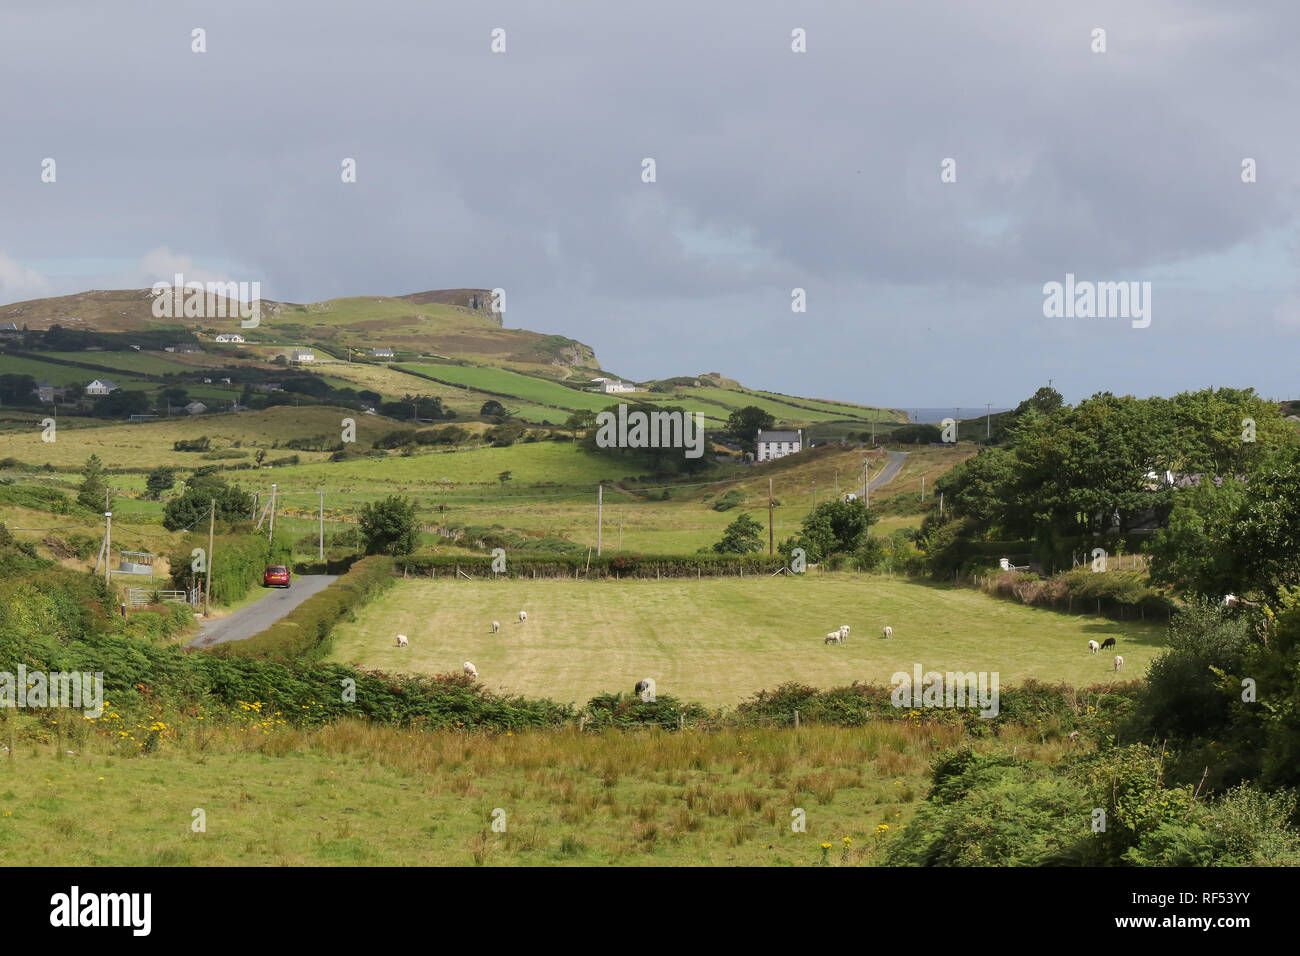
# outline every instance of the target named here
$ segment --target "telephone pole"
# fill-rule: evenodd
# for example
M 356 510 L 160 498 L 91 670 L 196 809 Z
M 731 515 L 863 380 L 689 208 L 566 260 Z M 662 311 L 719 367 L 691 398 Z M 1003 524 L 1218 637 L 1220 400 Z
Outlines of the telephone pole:
M 320 497 L 319 512 L 319 552 L 318 556 L 320 561 L 324 562 L 323 539 L 323 489 L 318 492 Z
M 991 403 L 986 403 L 986 440 L 991 436 Z
M 214 534 L 215 508 L 215 498 L 211 498 L 210 503 L 210 519 L 209 546 L 207 556 L 204 595 L 204 617 L 210 616 L 210 593 L 211 571 L 213 560 Z
M 769 555 L 774 554 L 773 521 L 773 486 L 772 488 L 773 479 L 769 476 Z
M 598 485 L 598 521 L 597 556 L 599 557 L 602 552 L 602 532 L 603 510 L 603 485 Z
M 105 582 L 108 586 L 111 582 L 111 523 L 112 513 L 106 510 L 105 514 L 106 520 L 106 529 L 104 550 L 105 572 Z
M 275 512 L 276 494 L 277 485 L 273 483 L 272 486 L 271 501 L 269 506 L 270 510 L 269 530 L 268 539 L 269 542 L 273 541 L 274 526 Z

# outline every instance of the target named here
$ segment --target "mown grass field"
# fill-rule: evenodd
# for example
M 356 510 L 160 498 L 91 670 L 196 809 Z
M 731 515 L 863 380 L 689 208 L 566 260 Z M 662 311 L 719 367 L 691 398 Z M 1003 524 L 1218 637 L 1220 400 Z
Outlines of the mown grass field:
M 16 742 L 0 759 L 0 854 L 10 866 L 441 865 L 818 865 L 872 865 L 890 836 L 906 825 L 928 785 L 928 760 L 937 749 L 959 744 L 958 730 L 931 724 L 878 723 L 851 729 L 821 727 L 685 733 L 540 731 L 498 736 L 411 732 L 347 722 L 315 730 L 232 728 L 197 740 L 195 726 L 170 727 L 156 752 L 119 755 L 128 748 L 100 738 Z M 1030 758 L 1056 761 L 1067 748 L 1011 727 L 1001 738 L 974 742 L 977 750 L 1017 748 Z M 204 811 L 206 832 L 192 832 L 195 809 Z M 804 811 L 805 832 L 791 828 L 795 809 Z M 492 831 L 495 810 L 506 828 Z
M 805 578 L 727 578 L 697 581 L 415 580 L 401 581 L 337 629 L 331 659 L 370 668 L 411 673 L 456 673 L 465 659 L 474 662 L 483 681 L 492 689 L 583 703 L 599 692 L 628 691 L 640 677 L 655 677 L 660 692 L 712 706 L 733 705 L 758 690 L 793 680 L 824 688 L 862 682 L 888 685 L 894 672 L 922 670 L 998 672 L 1003 686 L 1031 678 L 1080 686 L 1140 678 L 1163 643 L 1163 622 L 1142 624 L 1031 608 L 969 590 L 872 575 L 813 574 Z M 1121 676 L 1111 670 L 1111 654 L 1089 655 L 1086 642 L 1114 636 L 1127 663 Z M 842 624 L 850 624 L 851 636 L 845 645 L 824 645 L 824 635 Z M 395 647 L 398 632 L 408 635 L 410 647 Z M 880 631 L 888 623 L 895 635 L 886 641 Z M 501 634 L 491 634 L 491 621 L 501 621 Z M 528 610 L 528 622 L 518 623 L 518 610 Z

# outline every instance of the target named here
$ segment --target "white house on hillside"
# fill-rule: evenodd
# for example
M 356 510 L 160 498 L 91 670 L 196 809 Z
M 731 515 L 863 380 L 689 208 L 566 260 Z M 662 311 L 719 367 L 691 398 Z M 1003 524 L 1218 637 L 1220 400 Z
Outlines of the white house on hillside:
M 231 333 L 221 333 L 214 338 L 217 343 L 244 343 L 245 341 L 242 335 Z
M 394 354 L 393 349 L 388 347 L 371 348 L 369 355 L 374 358 L 393 358 Z
M 591 380 L 597 386 L 596 390 L 603 393 L 620 393 L 637 391 L 634 385 L 620 381 L 601 377 Z
M 191 415 L 201 414 L 207 411 L 207 406 L 203 403 L 196 400 L 184 406 L 184 410 Z
M 85 394 L 98 396 L 107 395 L 118 388 L 117 386 L 109 380 L 103 379 L 97 379 L 89 383 L 85 388 Z
M 290 363 L 302 363 L 313 362 L 315 359 L 314 352 L 309 349 L 293 349 L 290 354 L 289 359 Z
M 757 437 L 757 455 L 755 459 L 759 462 L 772 460 L 802 451 L 802 430 L 793 431 L 787 430 L 760 430 Z

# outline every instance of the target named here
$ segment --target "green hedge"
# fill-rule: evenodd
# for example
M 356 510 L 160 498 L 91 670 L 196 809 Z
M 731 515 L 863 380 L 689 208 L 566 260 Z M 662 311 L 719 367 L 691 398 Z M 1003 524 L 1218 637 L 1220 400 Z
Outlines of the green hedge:
M 412 555 L 396 559 L 397 570 L 405 575 L 493 577 L 639 578 L 678 578 L 753 575 L 771 575 L 788 564 L 787 558 L 780 555 L 722 555 L 660 556 L 617 554 L 598 556 L 530 553 L 507 554 L 506 571 L 498 575 L 492 571 L 492 556 Z
M 265 568 L 269 565 L 289 565 L 291 547 L 286 543 L 276 543 L 273 548 L 261 534 L 225 535 L 214 537 L 211 570 L 211 601 L 220 604 L 233 603 L 246 595 L 248 591 L 263 584 Z M 192 571 L 192 552 L 194 548 L 208 549 L 208 536 L 204 533 L 190 533 L 167 556 L 173 584 L 177 589 L 188 589 L 196 583 L 202 584 L 205 577 Z
M 221 656 L 291 659 L 318 659 L 328 653 L 334 626 L 341 620 L 351 619 L 354 611 L 395 581 L 393 559 L 385 556 L 372 556 L 356 562 L 345 575 L 305 601 L 266 630 L 248 639 L 216 645 L 210 653 Z

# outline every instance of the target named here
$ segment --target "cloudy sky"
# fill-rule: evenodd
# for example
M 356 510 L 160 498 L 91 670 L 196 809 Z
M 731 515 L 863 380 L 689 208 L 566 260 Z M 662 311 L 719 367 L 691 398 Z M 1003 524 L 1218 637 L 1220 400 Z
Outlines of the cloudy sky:
M 298 302 L 454 287 L 506 288 L 506 325 L 569 335 L 594 346 L 606 369 L 637 379 L 717 370 L 759 388 L 897 406 L 1012 405 L 1049 380 L 1072 402 L 1100 390 L 1149 396 L 1211 385 L 1251 385 L 1272 398 L 1297 397 L 1300 336 L 1300 123 L 1300 6 L 1291 0 L 1249 2 L 805 2 L 658 0 L 654 3 L 337 0 L 49 0 L 0 6 L 0 303 L 98 288 L 144 287 L 172 276 L 260 281 L 265 297 Z M 1151 283 L 1150 326 L 1136 329 L 1128 318 L 1045 318 L 1043 286 L 1070 273 L 1080 281 Z M 343 158 L 356 159 L 357 182 L 341 182 Z M 792 289 L 806 290 L 806 312 L 792 312 Z M 956 160 L 956 182 L 940 181 L 944 159 Z M 194 28 L 206 31 L 206 53 L 192 52 Z M 44 159 L 55 159 L 56 182 L 41 182 Z M 792 51 L 794 30 L 806 31 L 806 53 Z M 505 30 L 505 52 L 493 53 L 493 29 Z M 1242 182 L 1245 159 L 1254 159 L 1257 182 Z M 655 182 L 643 182 L 643 159 L 655 160 Z

